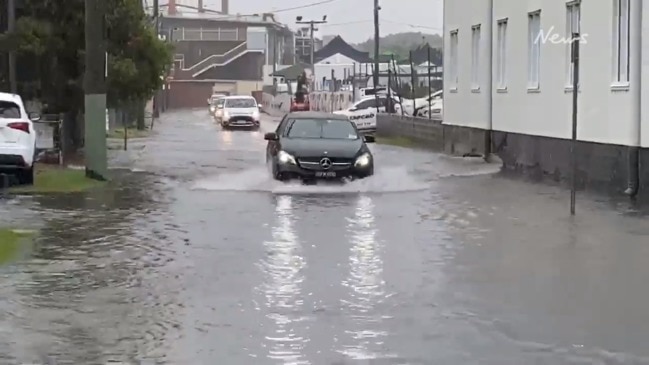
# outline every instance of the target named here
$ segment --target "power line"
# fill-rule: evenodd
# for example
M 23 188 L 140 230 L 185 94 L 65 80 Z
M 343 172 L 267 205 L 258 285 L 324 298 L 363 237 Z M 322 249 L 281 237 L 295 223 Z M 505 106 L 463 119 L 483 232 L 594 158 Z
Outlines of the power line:
M 295 7 L 269 11 L 266 13 L 276 13 L 290 11 L 302 9 L 317 6 L 326 4 L 334 2 L 339 0 L 324 0 L 322 1 L 316 2 L 308 4 Z
M 407 23 L 393 21 L 386 19 L 381 18 L 381 21 L 393 24 L 411 27 L 412 28 L 416 28 L 433 30 L 438 31 L 443 31 L 443 28 L 437 27 L 432 27 L 419 25 Z
M 342 26 L 356 24 L 368 23 L 373 22 L 372 18 L 367 20 L 354 21 L 338 23 L 325 24 L 322 26 L 326 27 L 337 26 Z

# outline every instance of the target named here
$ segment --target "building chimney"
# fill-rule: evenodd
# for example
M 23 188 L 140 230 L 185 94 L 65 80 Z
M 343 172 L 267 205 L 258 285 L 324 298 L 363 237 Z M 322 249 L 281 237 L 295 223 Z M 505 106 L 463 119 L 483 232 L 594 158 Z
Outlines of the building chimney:
M 221 12 L 224 14 L 229 14 L 229 0 L 221 0 Z
M 205 12 L 204 5 L 204 1 L 202 0 L 198 0 L 198 11 L 199 13 L 203 13 Z
M 177 15 L 177 13 L 176 0 L 168 0 L 168 15 L 173 16 Z

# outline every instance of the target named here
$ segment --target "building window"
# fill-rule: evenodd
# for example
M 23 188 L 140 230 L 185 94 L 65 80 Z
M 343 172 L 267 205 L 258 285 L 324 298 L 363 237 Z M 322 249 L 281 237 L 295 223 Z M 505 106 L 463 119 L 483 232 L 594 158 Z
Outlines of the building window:
M 497 88 L 501 90 L 507 90 L 506 73 L 506 68 L 507 64 L 506 60 L 507 50 L 507 29 L 508 19 L 503 19 L 498 21 L 497 26 L 497 62 L 496 64 Z
M 476 25 L 472 27 L 472 71 L 471 78 L 472 90 L 480 90 L 480 49 L 481 29 L 481 25 Z
M 614 84 L 623 85 L 628 85 L 629 81 L 630 64 L 630 7 L 629 0 L 613 0 L 614 5 L 613 12 L 613 79 Z
M 539 35 L 541 31 L 541 11 L 537 11 L 528 14 L 528 89 L 538 90 L 540 87 L 540 65 L 541 41 Z
M 458 56 L 458 45 L 459 43 L 458 32 L 459 31 L 455 30 L 450 32 L 450 73 L 449 77 L 450 85 L 451 89 L 457 89 L 459 81 L 458 72 L 459 63 Z
M 566 43 L 567 87 L 572 88 L 574 76 L 574 70 L 572 60 L 572 42 L 573 33 L 580 33 L 580 2 L 578 1 L 566 3 L 566 38 L 572 41 Z

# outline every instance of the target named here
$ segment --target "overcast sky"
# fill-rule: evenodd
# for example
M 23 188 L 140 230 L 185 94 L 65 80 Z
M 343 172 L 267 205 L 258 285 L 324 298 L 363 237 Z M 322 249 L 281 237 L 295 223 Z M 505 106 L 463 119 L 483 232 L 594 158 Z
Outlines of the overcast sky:
M 362 42 L 373 36 L 373 0 L 230 0 L 230 13 L 250 14 L 277 11 L 277 20 L 295 28 L 295 17 L 299 15 L 303 16 L 305 20 L 319 20 L 326 14 L 328 23 L 320 27 L 320 31 L 317 36 L 330 34 L 339 35 L 351 43 Z M 442 33 L 442 22 L 443 0 L 381 0 L 381 35 L 410 31 L 420 31 L 424 33 Z M 203 0 L 206 6 L 216 10 L 220 9 L 221 0 Z M 304 7 L 300 9 L 283 11 L 281 10 Z M 309 6 L 317 3 L 324 3 L 319 5 Z

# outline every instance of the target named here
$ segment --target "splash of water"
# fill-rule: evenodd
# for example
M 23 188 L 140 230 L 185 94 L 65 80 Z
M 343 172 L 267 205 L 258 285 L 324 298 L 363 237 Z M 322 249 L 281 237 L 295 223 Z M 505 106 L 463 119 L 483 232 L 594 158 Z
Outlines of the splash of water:
M 298 181 L 284 182 L 275 181 L 270 175 L 266 168 L 262 167 L 233 173 L 223 174 L 198 181 L 193 185 L 193 190 L 268 192 L 275 194 L 329 194 L 352 193 L 384 193 L 418 191 L 429 189 L 429 184 L 411 175 L 405 167 L 387 167 L 376 170 L 375 175 L 364 179 L 347 182 L 342 184 L 321 182 L 314 185 L 305 185 Z

